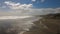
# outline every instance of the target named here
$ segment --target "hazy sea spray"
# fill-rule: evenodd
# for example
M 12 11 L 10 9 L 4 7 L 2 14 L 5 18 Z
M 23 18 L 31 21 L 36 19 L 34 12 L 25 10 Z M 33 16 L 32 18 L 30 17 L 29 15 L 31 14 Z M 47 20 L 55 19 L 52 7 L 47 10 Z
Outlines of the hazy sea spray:
M 10 18 L 12 19 L 8 18 L 10 19 L 5 19 L 5 16 L 4 19 L 0 19 L 0 34 L 6 34 L 4 33 L 9 34 L 17 34 L 21 32 L 21 33 L 24 32 L 29 31 L 30 28 L 32 28 L 32 26 L 35 26 L 33 22 L 33 21 L 37 21 L 35 20 L 39 19 L 39 17 L 31 16 L 33 17 L 29 16 L 31 17 L 26 18 L 28 17 L 24 18 L 15 18 L 17 19 Z
M 36 25 L 32 22 L 39 20 L 37 19 L 40 19 L 40 17 L 35 17 L 38 15 L 44 15 L 54 13 L 59 13 L 59 11 L 56 11 L 59 9 L 31 9 L 27 10 L 13 10 L 4 12 L 0 12 L 0 16 L 1 14 L 0 19 L 0 25 L 1 23 L 0 28 L 1 28 L 0 31 L 1 29 L 0 34 L 17 34 L 21 32 L 22 33 L 28 31 L 29 31 L 30 28 L 33 28 L 31 27 Z M 28 15 L 30 16 L 28 17 L 24 17 L 24 16 Z M 20 17 L 16 17 L 16 16 L 20 16 Z M 25 18 L 19 18 L 22 17 L 21 16 Z M 1 16 L 2 16 L 2 17 L 1 18 Z

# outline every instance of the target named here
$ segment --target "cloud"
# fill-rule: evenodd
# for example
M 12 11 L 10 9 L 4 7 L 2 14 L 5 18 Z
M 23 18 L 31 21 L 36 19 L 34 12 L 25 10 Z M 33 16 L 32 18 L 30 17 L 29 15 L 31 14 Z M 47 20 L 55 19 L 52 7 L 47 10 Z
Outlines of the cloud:
M 45 8 L 37 9 L 31 8 L 32 6 L 32 4 L 22 4 L 9 1 L 5 1 L 4 3 L 11 9 L 4 11 L 4 9 L 2 9 L 2 12 L 0 9 L 0 16 L 26 16 L 39 15 L 43 15 L 53 13 L 60 13 L 60 8 L 54 8 L 56 9 L 52 8 Z M 14 11 L 14 9 L 15 9 L 15 10 Z M 16 10 L 17 9 L 19 10 Z M 28 10 L 25 10 L 26 9 Z
M 37 0 L 32 0 L 32 2 L 35 2 Z
M 10 22 L 13 21 L 14 24 L 16 22 L 17 26 L 19 26 L 20 28 L 25 31 L 26 30 L 26 31 L 29 31 L 29 30 L 33 25 L 32 25 L 33 23 L 32 22 L 38 20 L 39 18 L 37 19 L 37 17 L 35 17 L 35 15 L 46 15 L 46 14 L 51 14 L 51 13 L 60 13 L 60 8 L 56 8 L 54 9 L 54 8 L 41 8 L 41 9 L 35 9 L 30 7 L 32 7 L 32 4 L 20 4 L 20 3 L 15 3 L 16 2 L 6 1 L 4 2 L 10 9 L 5 11 L 5 12 L 4 9 L 0 10 L 0 19 L 17 19 L 17 18 L 22 18 L 21 20 L 18 20 L 14 22 L 14 20 L 12 20 L 10 21 L 10 20 L 8 20 L 9 21 L 8 23 L 10 23 Z M 29 19 L 23 19 L 23 18 L 29 18 Z M 4 23 L 7 23 L 7 22 L 6 22 L 7 20 Z M 24 9 L 27 9 L 27 10 L 24 10 Z M 16 10 L 17 8 L 18 10 Z M 31 17 L 30 19 L 29 17 Z M 30 9 L 29 8 L 30 8 Z M 15 9 L 15 10 L 14 9 Z M 33 17 L 34 16 L 34 17 Z M 17 23 L 18 23 L 18 24 Z
M 55 9 L 53 8 L 42 8 L 40 9 L 31 9 L 27 11 L 24 13 L 22 14 L 25 15 L 30 15 L 28 16 L 33 15 L 33 16 L 36 15 L 43 15 L 50 14 L 54 13 L 52 14 L 56 13 L 60 13 L 60 9 L 56 8 Z
M 45 0 L 41 0 L 42 4 Z
M 52 8 L 44 8 L 38 9 L 30 8 L 32 9 L 24 10 L 25 9 L 19 10 L 11 10 L 11 9 L 8 11 L 0 10 L 0 16 L 27 16 L 40 15 L 44 15 L 52 13 L 60 13 L 60 8 L 54 8 L 56 9 Z
M 17 3 L 10 1 L 5 1 L 4 3 L 11 9 L 27 9 L 32 7 L 32 4 L 23 4 Z

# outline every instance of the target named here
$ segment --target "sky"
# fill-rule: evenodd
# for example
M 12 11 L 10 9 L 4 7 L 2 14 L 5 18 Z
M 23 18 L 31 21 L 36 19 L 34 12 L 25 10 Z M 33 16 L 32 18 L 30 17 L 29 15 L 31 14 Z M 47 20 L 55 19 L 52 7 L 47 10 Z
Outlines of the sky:
M 60 0 L 0 0 L 0 20 L 2 20 L 3 18 L 3 20 L 7 19 L 18 19 L 17 23 L 19 21 L 19 17 L 21 19 L 23 19 L 21 20 L 22 22 L 21 23 L 19 22 L 20 23 L 19 25 L 20 27 L 20 24 L 22 24 L 21 26 L 25 25 L 24 28 L 26 26 L 25 30 L 30 30 L 26 28 L 30 28 L 32 26 L 29 24 L 32 24 L 32 21 L 35 21 L 41 18 L 39 17 L 35 17 L 38 15 L 44 15 L 54 13 L 60 13 Z M 25 18 L 30 18 L 28 19 L 24 19 Z M 10 21 L 8 20 L 9 22 L 7 23 L 10 23 Z M 23 22 L 22 20 L 23 20 L 24 20 Z M 4 23 L 6 23 L 5 21 Z M 28 25 L 29 25 L 29 26 L 28 27 Z M 23 27 L 22 26 L 22 28 L 23 28 Z
M 55 8 L 60 7 L 60 0 L 0 0 L 0 8 L 2 6 L 6 7 L 4 5 L 6 4 L 3 2 L 9 1 L 22 4 L 32 4 L 33 6 L 33 8 Z
M 18 18 L 21 16 L 28 16 L 39 15 L 43 15 L 53 13 L 60 13 L 60 0 L 0 0 L 0 16 L 4 16 L 2 17 L 7 16 L 11 16 L 9 18 L 13 16 L 18 16 Z
M 26 27 L 25 30 L 28 30 L 28 29 L 26 29 L 26 28 L 30 28 L 32 26 L 28 24 L 32 24 L 32 21 L 34 21 L 40 19 L 40 17 L 39 18 L 38 17 L 34 17 L 38 15 L 46 15 L 46 14 L 51 14 L 52 13 L 52 14 L 55 14 L 55 13 L 60 13 L 60 0 L 0 0 L 0 20 L 2 20 L 3 19 L 4 20 L 4 19 L 17 19 L 20 18 L 20 19 L 22 18 L 22 19 L 27 22 L 24 22 L 21 20 L 22 21 L 21 23 L 22 25 L 21 26 L 23 26 L 23 23 L 24 23 L 25 25 L 27 25 Z M 25 19 L 23 19 L 23 18 L 29 18 L 29 20 L 27 19 L 25 20 Z M 10 24 L 10 21 L 9 21 Z M 6 23 L 6 22 L 3 22 Z M 20 27 L 20 24 L 19 24 Z M 18 20 L 19 21 L 19 20 Z M 20 23 L 20 22 L 19 23 Z M 22 22 L 23 22 L 23 23 Z M 29 26 L 28 25 L 29 25 Z M 24 27 L 25 27 L 25 26 Z

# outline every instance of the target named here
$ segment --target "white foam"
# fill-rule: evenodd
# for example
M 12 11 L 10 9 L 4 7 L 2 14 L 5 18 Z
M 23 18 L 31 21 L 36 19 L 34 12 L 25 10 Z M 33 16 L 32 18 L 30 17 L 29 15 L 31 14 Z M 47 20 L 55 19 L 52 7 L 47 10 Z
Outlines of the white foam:
M 20 19 L 24 18 L 28 18 L 33 16 L 0 16 L 0 19 L 15 19 L 22 18 Z

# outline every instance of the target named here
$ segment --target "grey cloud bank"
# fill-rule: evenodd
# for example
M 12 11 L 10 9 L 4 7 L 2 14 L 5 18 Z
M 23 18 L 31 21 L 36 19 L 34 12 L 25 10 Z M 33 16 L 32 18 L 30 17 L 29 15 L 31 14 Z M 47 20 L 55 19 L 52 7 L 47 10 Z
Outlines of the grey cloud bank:
M 39 15 L 43 15 L 53 13 L 60 13 L 60 8 L 54 8 L 56 9 L 51 8 L 47 8 L 39 9 L 31 9 L 33 8 L 25 10 L 24 9 L 20 10 L 22 9 L 18 10 L 14 10 L 6 11 L 1 10 L 3 11 L 0 11 L 0 16 L 28 16 Z

